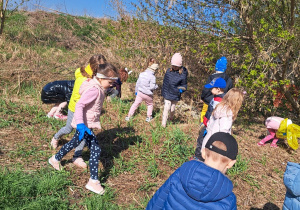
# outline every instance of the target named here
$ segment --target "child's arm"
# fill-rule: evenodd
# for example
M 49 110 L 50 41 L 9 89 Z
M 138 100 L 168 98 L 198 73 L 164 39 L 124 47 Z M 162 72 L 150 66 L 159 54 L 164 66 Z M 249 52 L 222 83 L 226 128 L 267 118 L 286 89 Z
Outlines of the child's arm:
M 140 75 L 136 83 L 135 89 L 135 93 L 139 92 L 138 91 L 138 87 L 139 88 L 141 82 L 140 77 Z
M 156 83 L 156 78 L 155 77 L 151 79 L 149 84 L 150 88 L 151 91 L 157 89 L 158 87 L 158 85 Z
M 183 81 L 182 79 L 180 85 L 178 87 L 179 90 L 182 90 L 180 91 L 181 93 L 187 90 L 187 73 L 188 75 L 187 70 L 186 70 L 181 74 L 185 74 L 184 77 Z
M 84 107 L 91 103 L 91 102 L 95 101 L 98 96 L 99 92 L 97 88 L 93 87 L 83 93 L 80 98 L 75 107 L 75 110 L 74 117 L 76 121 L 76 124 L 84 123 L 83 116 L 84 113 L 83 112 Z

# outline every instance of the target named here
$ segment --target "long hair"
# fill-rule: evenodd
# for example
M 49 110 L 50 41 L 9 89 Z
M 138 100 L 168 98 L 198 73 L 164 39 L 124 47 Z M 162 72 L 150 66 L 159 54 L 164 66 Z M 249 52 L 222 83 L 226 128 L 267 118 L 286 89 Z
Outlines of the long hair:
M 243 91 L 237 88 L 232 88 L 226 93 L 222 100 L 215 108 L 212 114 L 216 111 L 218 107 L 221 107 L 221 110 L 225 110 L 227 114 L 230 111 L 232 111 L 233 115 L 233 121 L 236 119 L 238 112 L 242 104 L 244 97 Z
M 85 71 L 85 67 L 81 67 L 80 70 L 81 73 L 84 77 L 91 78 L 96 75 L 97 67 L 98 69 L 99 64 L 105 64 L 106 62 L 106 58 L 101 54 L 96 54 L 98 55 L 93 55 L 89 60 L 89 64 L 93 72 L 93 73 L 94 74 L 90 75 Z

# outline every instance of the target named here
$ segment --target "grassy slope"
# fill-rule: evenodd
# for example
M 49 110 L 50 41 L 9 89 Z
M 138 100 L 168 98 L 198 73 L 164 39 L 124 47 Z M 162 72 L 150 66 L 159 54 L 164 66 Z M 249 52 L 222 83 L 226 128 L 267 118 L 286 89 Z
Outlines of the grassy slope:
M 146 56 L 146 52 L 133 52 L 122 47 L 117 24 L 106 20 L 83 18 L 73 18 L 38 12 L 40 13 L 15 14 L 8 22 L 4 38 L 0 40 L 1 79 L 0 114 L 0 157 L 2 169 L 0 178 L 1 186 L 6 186 L 0 190 L 1 208 L 10 208 L 18 206 L 22 208 L 43 208 L 46 198 L 48 206 L 61 209 L 75 208 L 102 209 L 143 209 L 152 195 L 174 170 L 189 158 L 193 152 L 198 132 L 198 120 L 191 117 L 189 112 L 178 111 L 176 120 L 165 129 L 160 126 L 161 112 L 163 103 L 158 91 L 155 97 L 155 119 L 150 123 L 145 123 L 146 107 L 142 105 L 132 122 L 125 122 L 124 119 L 134 99 L 133 92 L 134 83 L 126 83 L 122 86 L 123 90 L 122 100 L 104 104 L 104 113 L 101 118 L 103 130 L 96 132 L 102 149 L 100 169 L 101 180 L 108 192 L 102 197 L 94 195 L 85 190 L 84 186 L 89 176 L 89 172 L 76 169 L 71 162 L 72 153 L 64 158 L 65 171 L 55 173 L 47 163 L 47 159 L 56 152 L 49 148 L 49 143 L 54 133 L 65 123 L 44 117 L 51 107 L 40 102 L 40 90 L 48 82 L 60 79 L 72 79 L 74 70 L 85 63 L 91 55 L 100 51 L 111 61 L 120 66 L 127 66 L 141 70 Z M 234 191 L 237 196 L 239 209 L 261 208 L 265 205 L 282 207 L 285 191 L 282 179 L 287 161 L 299 162 L 299 151 L 289 151 L 284 144 L 278 149 L 256 146 L 256 142 L 265 134 L 262 118 L 249 119 L 241 113 L 235 124 L 234 133 L 239 142 L 240 153 L 238 163 L 229 173 L 235 185 Z M 158 82 L 161 87 L 162 74 L 158 74 Z M 62 143 L 70 139 L 72 134 L 63 138 Z M 84 158 L 88 160 L 89 152 L 85 149 Z M 191 101 L 188 94 L 184 96 L 184 101 Z M 193 86 L 194 79 L 190 76 L 189 85 Z M 130 80 L 134 82 L 135 73 Z

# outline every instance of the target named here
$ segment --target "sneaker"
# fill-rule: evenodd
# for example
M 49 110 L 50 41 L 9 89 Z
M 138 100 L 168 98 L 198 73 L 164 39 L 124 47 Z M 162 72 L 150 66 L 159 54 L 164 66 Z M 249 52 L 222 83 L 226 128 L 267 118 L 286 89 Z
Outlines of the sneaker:
M 77 158 L 73 161 L 73 164 L 81 168 L 86 169 L 87 167 L 87 165 L 81 157 Z
M 259 146 L 264 146 L 266 144 L 262 141 L 260 141 L 256 144 Z
M 59 115 L 55 115 L 54 118 L 57 119 L 63 120 L 67 120 L 67 116 L 66 115 L 58 114 Z
M 279 147 L 278 146 L 277 144 L 272 142 L 270 145 L 270 147 L 275 148 Z
M 55 155 L 53 155 L 48 161 L 50 165 L 53 165 L 51 166 L 57 170 L 62 170 L 60 166 L 60 161 L 59 161 L 55 159 Z
M 147 117 L 145 121 L 148 122 L 149 122 L 154 118 L 152 117 Z
M 133 117 L 126 116 L 125 119 L 125 121 L 131 121 L 129 120 Z
M 56 140 L 54 136 L 51 141 L 51 143 L 50 143 L 52 148 L 55 149 L 58 147 L 58 141 L 57 138 Z
M 94 180 L 90 178 L 88 183 L 87 183 L 85 187 L 87 187 L 85 188 L 93 192 L 98 194 L 103 195 L 105 191 L 101 185 L 99 180 Z

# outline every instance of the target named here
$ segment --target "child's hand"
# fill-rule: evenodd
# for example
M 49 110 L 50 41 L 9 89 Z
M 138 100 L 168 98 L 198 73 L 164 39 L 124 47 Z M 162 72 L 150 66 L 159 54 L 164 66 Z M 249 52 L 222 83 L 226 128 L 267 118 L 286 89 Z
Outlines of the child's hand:
M 181 89 L 178 90 L 180 91 L 178 92 L 183 93 L 183 90 Z
M 79 133 L 79 141 L 81 141 L 84 136 L 85 131 L 86 132 L 90 135 L 91 135 L 91 130 L 83 123 L 79 123 L 81 124 L 77 124 L 77 128 L 76 128 Z

